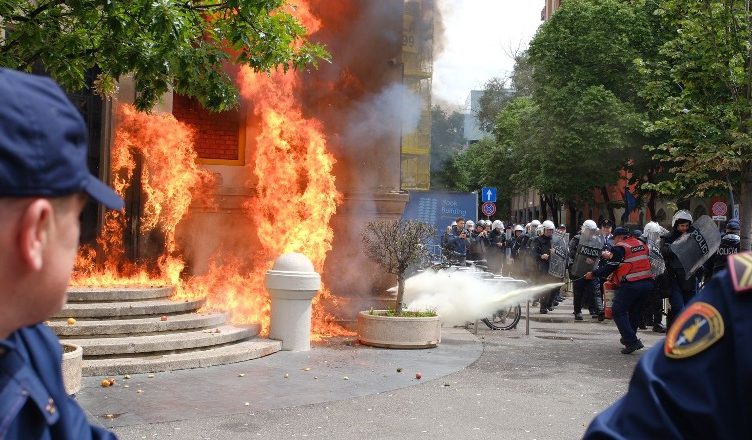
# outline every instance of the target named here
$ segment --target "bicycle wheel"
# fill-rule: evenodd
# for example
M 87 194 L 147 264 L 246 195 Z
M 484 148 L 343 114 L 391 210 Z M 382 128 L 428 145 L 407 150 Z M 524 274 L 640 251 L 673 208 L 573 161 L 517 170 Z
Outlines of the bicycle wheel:
M 516 328 L 521 318 L 521 306 L 518 304 L 504 309 L 499 310 L 490 317 L 484 318 L 481 321 L 491 329 L 496 330 L 510 330 Z

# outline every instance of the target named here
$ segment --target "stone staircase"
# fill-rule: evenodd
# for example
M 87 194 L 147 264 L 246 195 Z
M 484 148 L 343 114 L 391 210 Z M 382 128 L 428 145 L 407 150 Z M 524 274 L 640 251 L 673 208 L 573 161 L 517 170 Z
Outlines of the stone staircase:
M 260 330 L 259 325 L 241 327 L 226 325 L 227 317 L 224 313 L 197 313 L 204 300 L 171 301 L 172 288 L 70 288 L 67 305 L 48 322 L 49 327 L 65 342 L 83 347 L 83 376 L 135 374 L 211 366 L 244 361 L 272 354 L 281 349 L 281 342 L 256 338 Z M 76 323 L 68 323 L 71 317 Z

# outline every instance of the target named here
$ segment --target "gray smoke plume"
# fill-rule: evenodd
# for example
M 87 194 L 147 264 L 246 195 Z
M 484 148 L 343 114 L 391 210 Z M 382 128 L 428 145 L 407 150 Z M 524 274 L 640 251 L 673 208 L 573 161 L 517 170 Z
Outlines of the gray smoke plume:
M 442 324 L 448 326 L 459 325 L 492 315 L 497 310 L 527 301 L 542 293 L 563 285 L 561 282 L 542 285 L 526 286 L 518 282 L 506 282 L 502 280 L 485 279 L 479 278 L 476 272 L 425 271 L 406 280 L 404 298 L 407 309 L 416 311 L 435 310 L 441 318 Z M 394 292 L 396 287 L 389 290 Z

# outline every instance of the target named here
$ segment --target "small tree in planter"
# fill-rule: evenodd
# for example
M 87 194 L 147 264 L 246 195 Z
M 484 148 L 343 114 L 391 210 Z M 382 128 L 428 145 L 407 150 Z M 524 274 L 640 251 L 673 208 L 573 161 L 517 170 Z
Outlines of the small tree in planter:
M 428 239 L 434 236 L 436 231 L 433 226 L 419 221 L 411 220 L 376 220 L 368 223 L 363 232 L 362 237 L 365 253 L 368 257 L 383 267 L 388 273 L 396 275 L 398 280 L 398 288 L 395 309 L 395 315 L 401 315 L 405 281 L 405 273 L 410 265 L 421 262 L 430 253 L 426 244 Z

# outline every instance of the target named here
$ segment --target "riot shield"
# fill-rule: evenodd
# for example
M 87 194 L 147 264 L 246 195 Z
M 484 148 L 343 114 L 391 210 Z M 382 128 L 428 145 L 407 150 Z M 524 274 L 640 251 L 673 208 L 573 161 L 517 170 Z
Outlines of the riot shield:
M 644 237 L 648 245 L 649 251 L 649 257 L 651 265 L 651 274 L 656 277 L 664 273 L 665 269 L 665 262 L 660 251 L 661 235 L 667 232 L 664 228 L 662 231 L 652 231 L 645 234 Z
M 670 249 L 676 256 L 680 262 L 686 274 L 687 280 L 718 250 L 721 240 L 721 236 L 716 224 L 710 217 L 705 215 L 697 219 L 692 226 L 692 231 L 682 236 L 670 245 Z
M 570 272 L 571 276 L 582 277 L 587 273 L 593 271 L 598 265 L 605 242 L 600 230 L 586 229 L 581 234 L 577 250 Z
M 568 257 L 568 250 L 569 234 L 562 233 L 558 231 L 554 231 L 551 242 L 552 249 L 549 260 L 549 274 L 558 278 L 564 278 L 569 255 Z

